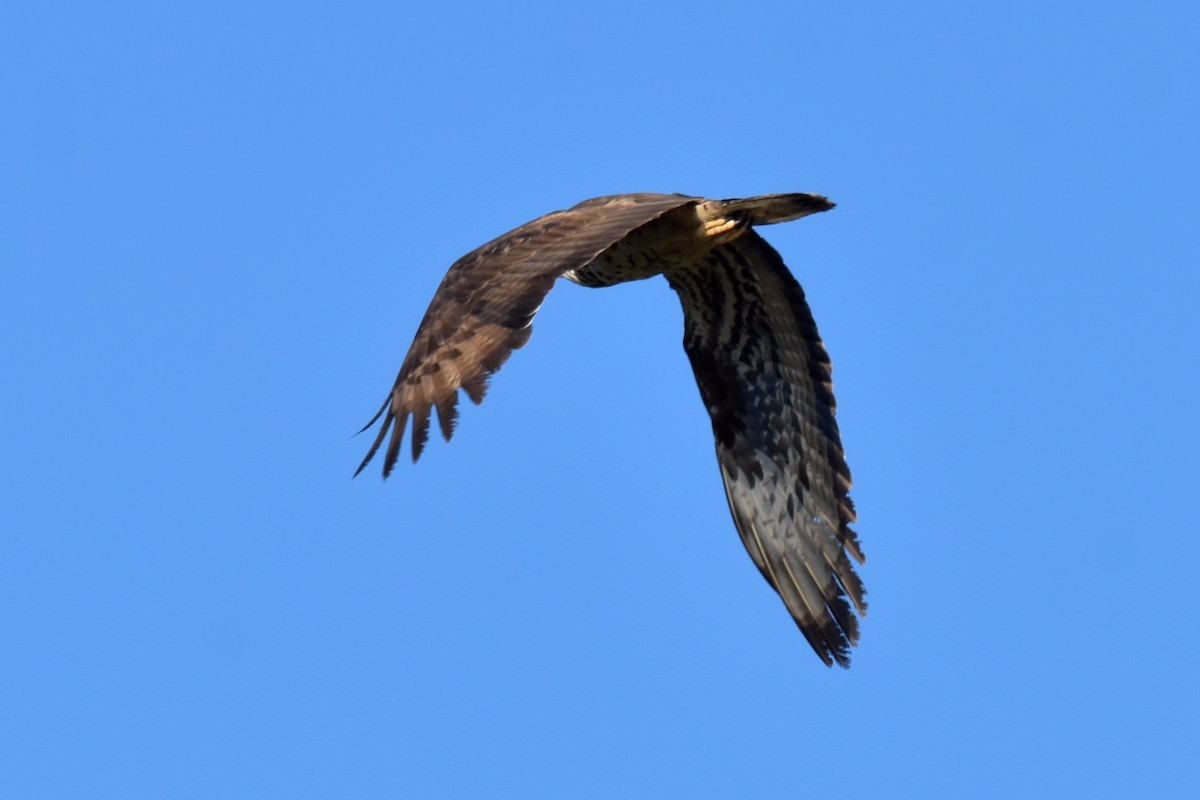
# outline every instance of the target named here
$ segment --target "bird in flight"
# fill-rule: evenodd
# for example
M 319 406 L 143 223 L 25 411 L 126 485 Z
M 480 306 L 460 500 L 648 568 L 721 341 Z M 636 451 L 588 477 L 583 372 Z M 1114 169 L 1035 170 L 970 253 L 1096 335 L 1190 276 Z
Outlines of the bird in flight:
M 585 287 L 603 287 L 662 274 L 681 299 L 684 318 L 684 345 L 712 423 L 718 463 L 735 525 L 754 563 L 782 600 L 810 645 L 826 665 L 849 666 L 849 650 L 859 639 L 858 616 L 866 615 L 865 589 L 851 561 L 865 562 L 856 534 L 850 527 L 857 517 L 849 493 L 851 481 L 836 420 L 830 362 L 801 288 L 778 254 L 753 228 L 792 220 L 833 208 L 834 204 L 819 195 L 796 193 L 721 200 L 675 194 L 638 193 L 598 197 L 529 222 L 468 253 L 453 264 L 434 295 L 387 399 L 363 431 L 382 418 L 381 427 L 355 475 L 363 470 L 386 440 L 382 476 L 391 474 L 411 414 L 411 454 L 415 463 L 427 442 L 432 408 L 447 442 L 455 430 L 459 389 L 477 404 L 483 400 L 490 376 L 530 338 L 533 317 L 560 276 Z

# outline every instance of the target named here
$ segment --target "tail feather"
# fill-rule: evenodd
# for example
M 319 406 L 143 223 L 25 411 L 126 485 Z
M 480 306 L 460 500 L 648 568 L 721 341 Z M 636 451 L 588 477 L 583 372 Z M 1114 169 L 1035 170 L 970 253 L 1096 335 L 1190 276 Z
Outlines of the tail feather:
M 736 212 L 748 212 L 753 226 L 785 222 L 831 209 L 836 205 L 823 196 L 803 193 L 788 193 L 786 194 L 773 194 L 744 198 L 736 198 L 719 201 L 723 213 Z

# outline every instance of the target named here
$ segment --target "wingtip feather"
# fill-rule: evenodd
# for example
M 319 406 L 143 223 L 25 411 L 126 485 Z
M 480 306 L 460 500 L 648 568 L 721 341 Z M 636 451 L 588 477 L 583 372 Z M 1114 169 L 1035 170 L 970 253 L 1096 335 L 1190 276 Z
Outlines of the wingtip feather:
M 413 422 L 411 444 L 412 463 L 416 463 L 420 457 L 428 440 L 431 410 L 429 406 L 422 406 L 413 410 Z
M 391 416 L 395 421 L 395 426 L 385 456 L 384 465 L 382 475 L 384 481 L 390 475 L 397 461 L 399 449 L 402 441 L 408 417 L 407 411 L 402 417 Z
M 456 427 L 458 417 L 457 404 L 458 393 L 456 389 L 452 389 L 447 396 L 438 402 L 436 406 L 439 428 L 445 441 L 450 442 Z
M 389 413 L 385 418 L 383 423 L 377 435 L 363 460 L 355 472 L 353 477 L 357 477 L 374 457 L 385 437 L 392 423 L 393 416 Z M 378 413 L 375 418 L 378 418 Z

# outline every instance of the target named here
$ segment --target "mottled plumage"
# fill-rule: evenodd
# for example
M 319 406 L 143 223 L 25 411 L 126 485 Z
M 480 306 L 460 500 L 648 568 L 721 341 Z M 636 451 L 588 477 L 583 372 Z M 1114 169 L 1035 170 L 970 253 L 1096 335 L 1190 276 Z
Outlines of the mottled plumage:
M 865 592 L 850 560 L 865 561 L 851 524 L 856 516 L 848 493 L 851 483 L 836 421 L 829 360 L 801 289 L 775 250 L 751 228 L 793 219 L 833 208 L 826 198 L 803 193 L 728 200 L 658 194 L 633 194 L 596 198 L 527 223 L 464 256 L 453 265 L 434 296 L 386 402 L 364 430 L 383 417 L 383 423 L 358 472 L 364 468 L 387 439 L 382 472 L 386 478 L 395 465 L 408 417 L 412 416 L 412 458 L 417 461 L 428 438 L 431 410 L 436 408 L 441 433 L 448 441 L 454 431 L 458 390 L 481 403 L 490 377 L 530 337 L 532 318 L 559 276 L 593 288 L 663 274 L 681 299 L 684 313 L 684 345 L 712 420 L 718 460 L 735 524 L 752 559 L 782 600 L 812 647 L 825 663 L 846 666 L 859 634 L 857 615 L 866 614 Z

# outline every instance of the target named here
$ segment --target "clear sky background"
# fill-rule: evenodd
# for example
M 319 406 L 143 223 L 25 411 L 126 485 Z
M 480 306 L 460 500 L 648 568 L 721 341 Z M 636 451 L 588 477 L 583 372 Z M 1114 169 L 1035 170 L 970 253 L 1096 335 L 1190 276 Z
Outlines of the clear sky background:
M 0 358 L 0 796 L 16 798 L 617 797 L 1186 797 L 1200 784 L 1200 623 L 1197 618 L 1200 190 L 1200 12 L 1194 2 L 648 3 L 9 3 L 0 7 Z M 350 480 L 370 440 L 352 436 L 382 402 L 434 289 L 454 258 L 520 223 L 591 196 L 633 190 L 724 196 L 813 191 L 838 201 L 836 211 L 764 231 L 803 283 L 834 361 L 840 420 L 854 477 L 871 607 L 850 671 L 822 667 L 744 551 L 725 506 L 707 418 L 681 347 L 681 309 L 663 280 L 594 291 L 563 283 L 548 298 L 530 343 L 504 367 L 483 407 L 464 406 L 457 436 L 381 483 L 377 469 Z

